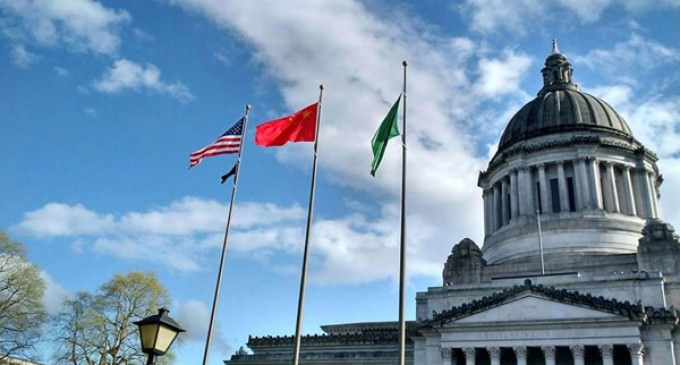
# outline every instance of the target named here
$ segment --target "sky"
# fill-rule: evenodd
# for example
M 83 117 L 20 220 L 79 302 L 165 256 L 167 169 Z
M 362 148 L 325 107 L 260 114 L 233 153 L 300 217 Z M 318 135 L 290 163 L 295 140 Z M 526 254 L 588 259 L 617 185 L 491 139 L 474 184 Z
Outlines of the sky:
M 399 142 L 391 142 L 376 177 L 370 177 L 370 139 L 402 88 L 402 60 L 408 60 L 407 115 L 408 154 L 407 237 L 407 319 L 415 319 L 415 293 L 440 284 L 443 265 L 453 245 L 466 236 L 483 245 L 482 191 L 476 186 L 478 172 L 485 169 L 506 123 L 542 86 L 540 71 L 554 36 L 574 67 L 574 80 L 583 90 L 607 101 L 628 121 L 636 138 L 657 153 L 664 182 L 660 189 L 664 220 L 680 225 L 676 196 L 680 195 L 680 0 L 517 0 L 411 1 L 305 0 L 273 1 L 200 0 L 0 0 L 0 203 L 0 227 L 25 245 L 30 260 L 40 267 L 48 285 L 46 304 L 52 314 L 58 311 L 60 301 L 82 290 L 93 291 L 115 274 L 136 270 L 155 272 L 174 298 L 169 313 L 188 330 L 183 343 L 175 346 L 178 365 L 201 361 L 231 188 L 218 180 L 234 164 L 234 155 L 210 158 L 188 171 L 189 153 L 213 141 L 243 115 L 245 104 L 252 104 L 217 319 L 217 331 L 209 364 L 218 365 L 247 342 L 248 335 L 291 335 L 294 329 L 312 160 L 311 143 L 290 144 L 279 148 L 260 148 L 254 144 L 255 125 L 293 112 L 318 100 L 320 83 L 325 85 L 320 124 L 317 188 L 303 333 L 320 333 L 320 324 L 397 320 L 400 171 Z

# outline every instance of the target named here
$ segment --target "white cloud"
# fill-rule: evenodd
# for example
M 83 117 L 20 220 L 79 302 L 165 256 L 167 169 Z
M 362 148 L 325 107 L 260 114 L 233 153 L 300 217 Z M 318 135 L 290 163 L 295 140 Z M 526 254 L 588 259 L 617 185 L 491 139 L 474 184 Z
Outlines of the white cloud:
M 10 28 L 4 33 L 16 38 L 30 39 L 41 45 L 52 46 L 65 46 L 72 50 L 79 52 L 86 51 L 103 54 L 114 54 L 117 50 L 120 43 L 120 39 L 117 33 L 120 26 L 129 22 L 131 18 L 127 11 L 108 8 L 96 1 L 90 0 L 75 0 L 63 1 L 41 0 L 0 0 L 0 14 L 7 18 L 3 26 Z
M 134 28 L 132 31 L 135 37 L 140 40 L 143 41 L 153 41 L 154 37 L 150 34 L 138 28 Z
M 549 24 L 558 17 L 564 18 L 574 16 L 582 23 L 586 24 L 598 21 L 604 12 L 611 8 L 619 8 L 631 14 L 639 14 L 654 9 L 680 8 L 680 1 L 674 0 L 655 1 L 639 0 L 558 0 L 554 1 L 528 0 L 505 1 L 501 0 L 466 0 L 464 5 L 460 6 L 462 10 L 471 20 L 470 26 L 473 30 L 483 33 L 488 33 L 504 31 L 509 31 L 519 34 L 526 34 L 529 28 Z
M 96 109 L 92 108 L 86 108 L 82 111 L 89 117 L 96 117 L 98 113 Z
M 188 197 L 154 211 L 140 213 L 136 212 L 128 213 L 121 217 L 120 224 L 125 231 L 161 235 L 191 235 L 197 233 L 205 233 L 214 232 L 215 228 L 224 225 L 224 217 L 226 213 L 226 207 L 222 204 L 215 201 Z M 260 225 L 269 225 L 281 222 L 301 219 L 305 217 L 305 211 L 299 205 L 293 205 L 289 207 L 279 207 L 273 204 L 247 203 L 237 204 L 238 213 L 233 216 L 233 226 L 239 228 L 247 228 Z
M 141 89 L 148 89 L 161 94 L 167 94 L 183 102 L 192 101 L 194 97 L 185 85 L 178 81 L 171 83 L 160 80 L 161 72 L 155 65 L 151 64 L 141 65 L 126 59 L 118 59 L 106 72 L 101 79 L 93 83 L 93 88 L 98 91 L 106 93 L 116 93 L 126 89 L 140 90 Z
M 59 66 L 55 66 L 53 69 L 56 75 L 60 77 L 68 76 L 69 72 L 68 70 L 64 68 Z
M 208 305 L 201 301 L 192 299 L 179 302 L 176 306 L 176 313 L 172 315 L 183 325 L 189 340 L 196 341 L 204 343 L 206 339 L 210 316 L 210 309 Z M 233 349 L 228 344 L 221 330 L 219 321 L 216 321 L 213 331 L 212 344 L 212 349 L 219 351 L 222 356 L 226 356 Z
M 39 58 L 38 55 L 27 50 L 23 44 L 17 44 L 12 47 L 11 54 L 11 58 L 15 65 L 21 68 L 27 68 L 38 61 Z
M 620 81 L 628 83 L 635 83 L 636 77 L 640 77 L 643 72 L 665 64 L 680 62 L 680 49 L 669 47 L 654 41 L 645 38 L 637 34 L 633 33 L 628 40 L 614 44 L 611 49 L 595 49 L 590 51 L 584 55 L 577 55 L 573 57 L 574 62 L 585 65 L 590 68 L 611 76 Z
M 40 274 L 45 284 L 45 290 L 43 300 L 46 309 L 49 315 L 56 315 L 61 309 L 62 303 L 70 297 L 69 293 L 63 287 L 63 286 L 56 281 L 45 271 L 41 271 Z
M 142 212 L 130 212 L 117 216 L 95 212 L 80 205 L 70 205 L 59 203 L 49 203 L 34 211 L 25 213 L 22 221 L 12 228 L 18 232 L 39 237 L 68 237 L 75 238 L 71 248 L 79 254 L 89 250 L 127 260 L 142 260 L 153 261 L 183 271 L 199 271 L 205 256 L 214 257 L 214 250 L 221 248 L 226 206 L 216 201 L 187 197 L 155 210 Z M 235 207 L 232 242 L 234 250 L 245 252 L 276 250 L 286 253 L 297 252 L 300 241 L 299 227 L 288 227 L 305 221 L 304 211 L 297 205 L 283 207 L 266 203 L 245 203 Z
M 591 23 L 597 21 L 600 17 L 602 12 L 614 2 L 611 0 L 559 0 L 558 3 L 567 9 L 575 13 L 580 20 L 584 23 Z
M 319 82 L 326 84 L 320 141 L 320 170 L 334 183 L 367 192 L 377 198 L 370 204 L 377 205 L 381 214 L 374 218 L 361 217 L 372 225 L 398 227 L 393 202 L 398 201 L 400 174 L 399 142 L 390 144 L 376 179 L 368 174 L 371 157 L 369 142 L 378 124 L 401 89 L 401 60 L 410 60 L 408 71 L 409 166 L 408 185 L 409 241 L 411 253 L 410 273 L 440 276 L 442 258 L 459 239 L 471 235 L 480 245 L 482 208 L 480 194 L 475 184 L 478 172 L 485 163 L 487 157 L 473 148 L 480 131 L 486 129 L 485 125 L 473 123 L 483 102 L 494 102 L 525 95 L 518 87 L 522 74 L 532 62 L 525 54 L 509 50 L 479 59 L 480 45 L 467 38 L 451 38 L 423 37 L 417 23 L 390 13 L 389 23 L 371 13 L 358 1 L 327 1 L 315 3 L 269 3 L 198 0 L 179 0 L 172 3 L 201 14 L 252 46 L 254 59 L 277 81 L 286 106 L 285 113 L 315 100 Z M 327 281 L 366 282 L 396 275 L 395 266 L 384 246 L 396 244 L 392 235 L 358 223 L 352 215 L 316 221 L 314 233 L 322 243 L 314 242 L 320 258 L 319 275 Z M 299 249 L 300 228 L 288 227 L 286 231 L 272 227 L 242 232 L 234 236 L 236 244 L 242 234 L 257 246 L 289 250 Z M 308 146 L 291 146 L 277 152 L 277 158 L 284 163 L 307 161 L 311 156 Z M 331 277 L 331 268 L 348 273 L 342 277 Z M 258 27 L 253 27 L 249 20 L 255 17 L 263 20 Z M 468 70 L 469 64 L 478 66 L 476 70 Z M 373 261 L 374 265 L 352 264 Z M 353 243 L 365 241 L 372 244 L 361 245 Z M 331 242 L 340 243 L 335 251 Z M 337 137 L 352 135 L 352 140 Z
M 58 203 L 49 203 L 39 209 L 31 212 L 24 213 L 23 221 L 14 227 L 19 232 L 40 237 L 52 237 L 81 235 L 100 234 L 109 231 L 113 226 L 114 221 L 112 215 L 102 215 L 87 209 L 81 205 L 70 205 Z
M 520 89 L 519 84 L 523 76 L 527 75 L 527 71 L 532 62 L 530 58 L 524 54 L 518 54 L 512 51 L 505 51 L 501 59 L 493 59 L 483 58 L 479 60 L 478 67 L 480 75 L 474 91 L 486 97 L 493 98 L 507 94 L 515 93 Z
M 508 30 L 520 33 L 525 33 L 527 26 L 532 19 L 541 18 L 548 8 L 546 1 L 536 0 L 521 0 L 512 2 L 500 0 L 467 0 L 462 7 L 463 11 L 467 13 L 471 13 L 471 29 L 484 33 L 502 30 Z

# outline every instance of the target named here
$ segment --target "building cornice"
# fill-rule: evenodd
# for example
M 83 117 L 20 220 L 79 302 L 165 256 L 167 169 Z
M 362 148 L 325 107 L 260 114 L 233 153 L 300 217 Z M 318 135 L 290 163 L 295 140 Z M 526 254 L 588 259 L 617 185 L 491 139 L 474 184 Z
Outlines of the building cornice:
M 564 304 L 581 306 L 622 316 L 634 321 L 638 321 L 643 324 L 666 324 L 677 325 L 680 320 L 680 311 L 674 308 L 655 308 L 650 306 L 644 307 L 640 304 L 632 304 L 627 301 L 621 302 L 614 298 L 610 299 L 599 296 L 595 296 L 539 284 L 535 286 L 528 278 L 523 285 L 516 285 L 512 287 L 452 308 L 441 312 L 433 312 L 432 319 L 420 320 L 419 327 L 424 329 L 440 327 L 457 319 L 487 310 L 504 304 L 516 297 L 526 293 L 532 293 Z

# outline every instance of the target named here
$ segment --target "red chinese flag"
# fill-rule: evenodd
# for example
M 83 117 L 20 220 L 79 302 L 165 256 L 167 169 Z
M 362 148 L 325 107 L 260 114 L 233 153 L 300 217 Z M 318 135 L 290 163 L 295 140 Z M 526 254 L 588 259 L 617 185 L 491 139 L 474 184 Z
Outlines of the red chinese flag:
M 318 103 L 314 103 L 290 115 L 274 120 L 266 122 L 257 126 L 255 136 L 255 143 L 260 146 L 265 147 L 281 146 L 289 142 L 312 142 L 315 140 Z

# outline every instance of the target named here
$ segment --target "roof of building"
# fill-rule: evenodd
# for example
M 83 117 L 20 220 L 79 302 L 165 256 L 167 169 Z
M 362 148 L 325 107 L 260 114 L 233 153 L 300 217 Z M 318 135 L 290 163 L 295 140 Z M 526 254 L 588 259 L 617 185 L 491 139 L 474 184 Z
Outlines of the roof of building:
M 554 41 L 552 52 L 546 59 L 544 68 L 540 71 L 543 75 L 544 85 L 536 97 L 525 105 L 513 116 L 502 134 L 498 148 L 499 152 L 520 141 L 547 134 L 576 131 L 593 131 L 622 137 L 628 139 L 633 139 L 632 133 L 627 123 L 609 104 L 594 96 L 581 91 L 579 87 L 572 81 L 573 70 L 565 55 L 561 53 Z
M 302 343 L 309 346 L 322 346 L 332 344 L 360 344 L 364 345 L 373 344 L 378 344 L 397 343 L 399 331 L 398 322 L 375 322 L 373 323 L 360 323 L 337 325 L 321 326 L 330 333 L 323 334 L 305 335 L 301 337 Z M 294 336 L 273 336 L 251 337 L 249 336 L 247 344 L 249 348 L 254 349 L 260 347 L 289 347 L 293 345 L 294 341 Z M 407 321 L 407 330 L 412 333 L 415 329 L 415 322 Z
M 633 304 L 627 301 L 621 302 L 614 298 L 611 299 L 558 288 L 545 286 L 541 284 L 535 285 L 528 278 L 523 285 L 517 285 L 481 298 L 441 312 L 434 312 L 432 319 L 420 321 L 420 327 L 424 328 L 440 326 L 466 316 L 482 312 L 494 307 L 505 304 L 512 299 L 527 292 L 539 295 L 566 304 L 583 306 L 593 309 L 627 317 L 632 320 L 637 320 L 647 324 L 660 322 L 677 324 L 680 319 L 680 312 L 674 308 L 655 308 L 650 306 L 644 307 L 640 304 Z

